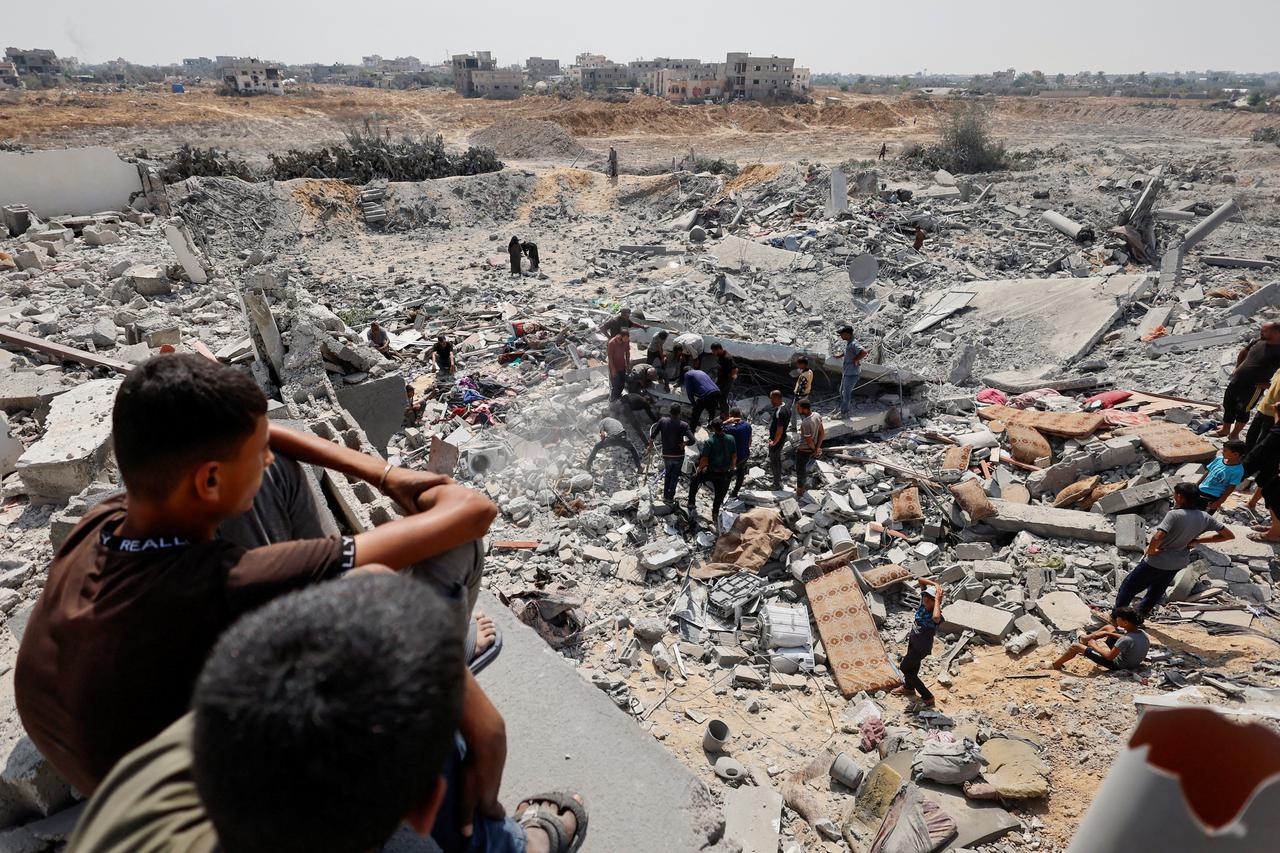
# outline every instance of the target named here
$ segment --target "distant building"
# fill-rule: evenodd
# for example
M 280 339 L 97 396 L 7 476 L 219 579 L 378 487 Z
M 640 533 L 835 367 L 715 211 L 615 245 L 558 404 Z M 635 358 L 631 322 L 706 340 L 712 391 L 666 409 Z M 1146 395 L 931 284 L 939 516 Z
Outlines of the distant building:
M 262 62 L 256 59 L 251 58 L 237 61 L 223 68 L 222 72 L 224 84 L 242 94 L 252 94 L 267 93 L 279 95 L 284 94 L 280 69 L 277 64 Z
M 751 56 L 745 53 L 735 52 L 726 55 L 727 77 L 726 94 L 732 97 L 754 100 L 764 99 L 795 93 L 796 84 L 794 58 Z
M 451 56 L 451 65 L 453 74 L 455 91 L 466 97 L 476 96 L 474 74 L 478 71 L 494 71 L 496 67 L 496 62 L 489 51 L 482 51 L 472 54 L 460 54 Z
M 570 69 L 571 76 L 583 91 L 606 91 L 611 89 L 635 87 L 635 73 L 629 66 L 611 62 L 607 62 L 603 64 L 586 66 L 576 66 Z
M 490 70 L 482 71 L 478 70 L 471 73 L 475 96 L 494 99 L 516 99 L 521 97 L 524 83 L 524 75 L 522 71 L 510 70 Z
M 366 68 L 378 68 L 383 58 L 379 55 L 373 54 L 375 55 L 365 56 L 362 57 L 362 66 Z
M 802 95 L 806 95 L 812 90 L 811 77 L 811 72 L 810 68 L 795 67 L 793 71 L 792 91 L 796 94 Z
M 720 63 L 699 63 L 693 66 L 682 68 L 661 68 L 648 72 L 645 79 L 644 88 L 651 94 L 675 102 L 717 99 L 724 95 L 725 87 L 725 65 Z
M 574 67 L 585 68 L 600 67 L 611 63 L 606 56 L 598 54 L 586 53 L 580 53 L 575 58 Z
M 7 87 L 21 87 L 24 85 L 18 73 L 16 65 L 9 60 L 0 61 L 0 86 Z
M 525 68 L 529 78 L 534 81 L 545 80 L 560 75 L 560 61 L 556 59 L 546 59 L 539 57 L 531 57 L 526 61 Z
M 19 77 L 32 76 L 40 78 L 42 82 L 49 82 L 56 78 L 61 76 L 63 69 L 54 51 L 46 49 L 25 50 L 9 46 L 5 51 L 5 57 L 6 61 L 13 64 Z

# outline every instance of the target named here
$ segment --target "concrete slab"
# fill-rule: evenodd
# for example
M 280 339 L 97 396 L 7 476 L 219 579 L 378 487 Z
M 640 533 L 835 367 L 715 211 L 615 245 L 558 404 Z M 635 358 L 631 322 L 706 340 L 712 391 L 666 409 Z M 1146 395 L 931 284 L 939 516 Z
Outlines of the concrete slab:
M 784 799 L 775 789 L 748 785 L 743 785 L 728 791 L 725 798 L 726 839 L 741 845 L 742 853 L 777 853 L 781 828 L 781 809 Z
M 16 466 L 25 488 L 33 501 L 62 504 L 91 484 L 104 465 L 110 452 L 111 414 L 119 381 L 102 379 L 86 382 L 54 399 L 46 423 L 45 435 L 22 455 Z
M 336 394 L 339 402 L 352 416 L 364 431 L 375 448 L 385 455 L 388 440 L 402 427 L 406 403 L 405 380 L 400 372 L 392 372 L 381 377 L 350 385 L 344 384 L 336 387 Z
M 1042 596 L 1036 600 L 1036 609 L 1044 619 L 1048 627 L 1057 632 L 1074 632 L 1093 625 L 1094 617 L 1085 602 L 1074 592 L 1059 590 Z
M 1204 348 L 1230 345 L 1241 340 L 1243 334 L 1242 327 L 1226 327 L 1219 329 L 1212 329 L 1180 335 L 1171 335 L 1156 339 L 1147 344 L 1148 354 L 1173 354 L 1192 351 Z
M 1240 300 L 1228 311 L 1228 315 L 1236 315 L 1251 317 L 1264 307 L 1280 304 L 1280 280 L 1271 283 Z
M 713 250 L 718 260 L 719 268 L 742 272 L 755 268 L 771 272 L 782 272 L 814 269 L 816 262 L 813 257 L 796 252 L 776 248 L 735 236 L 727 236 Z
M 27 152 L 0 152 L 0 205 L 24 204 L 43 219 L 64 214 L 83 215 L 126 208 L 132 194 L 143 190 L 137 166 L 123 161 L 108 147 L 85 147 Z
M 1156 501 L 1170 499 L 1173 492 L 1173 481 L 1169 479 L 1160 479 L 1129 488 L 1106 495 L 1095 504 L 1101 513 L 1109 515 L 1131 511 Z
M 1000 514 L 985 521 L 997 531 L 1014 533 L 1026 530 L 1037 535 L 1048 537 L 1071 538 L 1112 544 L 1116 540 L 1114 523 L 1101 514 L 1033 505 L 1023 505 L 993 498 L 992 502 Z
M 1125 306 L 1140 298 L 1152 284 L 1146 275 L 1114 275 L 1109 277 L 1049 279 L 1031 278 L 965 283 L 960 290 L 974 292 L 969 308 L 991 324 L 996 322 L 1025 330 L 1041 342 L 1039 353 L 1028 353 L 1028 364 L 1045 355 L 1059 363 L 1079 358 L 1089 351 L 1121 315 Z
M 502 653 L 479 677 L 479 682 L 504 716 L 508 735 L 508 757 L 503 783 L 503 799 L 510 809 L 524 795 L 547 790 L 574 790 L 582 792 L 590 813 L 590 828 L 583 850 L 616 853 L 648 853 L 655 850 L 694 851 L 712 847 L 711 839 L 719 838 L 725 822 L 702 783 L 604 694 L 577 673 L 571 665 L 486 591 L 482 591 L 478 608 L 494 618 L 504 636 Z
M 21 441 L 11 435 L 7 418 L 0 412 L 0 478 L 6 477 L 16 469 L 16 463 L 26 449 Z
M 987 639 L 1000 641 L 1009 633 L 1013 626 L 1014 614 L 972 601 L 955 601 L 943 606 L 943 623 L 939 626 L 941 631 L 960 631 L 968 629 Z
M 1276 547 L 1271 544 L 1251 541 L 1248 537 L 1252 530 L 1248 527 L 1237 525 L 1227 525 L 1228 529 L 1234 533 L 1235 539 L 1217 543 L 1211 546 L 1199 546 L 1208 550 L 1213 550 L 1229 557 L 1235 561 L 1246 561 L 1252 559 L 1270 560 L 1277 556 Z
M 64 384 L 60 373 L 49 374 L 30 371 L 0 374 L 0 410 L 9 413 L 25 410 L 32 411 L 42 410 L 57 396 L 70 390 L 74 385 Z

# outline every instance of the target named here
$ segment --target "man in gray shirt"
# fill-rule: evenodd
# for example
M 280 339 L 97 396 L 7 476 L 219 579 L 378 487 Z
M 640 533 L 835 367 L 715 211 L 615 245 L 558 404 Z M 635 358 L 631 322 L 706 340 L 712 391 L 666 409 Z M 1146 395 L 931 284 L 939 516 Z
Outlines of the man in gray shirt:
M 839 414 L 844 419 L 850 415 L 853 393 L 858 385 L 860 377 L 861 364 L 867 354 L 867 350 L 854 340 L 852 326 L 845 324 L 840 327 L 838 331 L 839 335 L 846 345 L 842 363 L 842 377 L 840 391 L 841 400 Z
M 1150 639 L 1141 628 L 1142 616 L 1134 608 L 1125 607 L 1114 610 L 1111 615 L 1111 623 L 1094 632 L 1082 636 L 1059 658 L 1051 666 L 1055 669 L 1062 669 L 1065 663 L 1080 654 L 1108 670 L 1129 670 L 1139 668 L 1144 661 L 1150 647 Z M 1097 643 L 1104 639 L 1105 645 Z
M 1122 583 L 1117 592 L 1114 608 L 1125 608 L 1140 592 L 1147 591 L 1137 609 L 1145 619 L 1158 606 L 1177 572 L 1189 565 L 1192 550 L 1199 544 L 1209 544 L 1234 539 L 1234 534 L 1210 514 L 1204 511 L 1204 501 L 1195 483 L 1178 483 L 1174 490 L 1175 508 L 1166 514 L 1153 535 L 1144 557 Z M 1205 532 L 1213 532 L 1212 536 L 1200 538 Z
M 620 421 L 611 417 L 606 417 L 599 422 L 599 439 L 590 452 L 585 466 L 589 471 L 596 455 L 600 450 L 610 447 L 616 447 L 625 449 L 632 455 L 638 471 L 642 466 L 642 459 L 640 454 L 627 436 L 626 428 Z

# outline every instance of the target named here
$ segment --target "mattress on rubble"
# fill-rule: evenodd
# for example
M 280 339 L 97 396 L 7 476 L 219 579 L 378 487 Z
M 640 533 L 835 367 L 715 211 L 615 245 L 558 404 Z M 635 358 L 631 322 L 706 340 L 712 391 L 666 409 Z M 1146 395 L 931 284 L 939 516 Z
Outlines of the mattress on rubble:
M 1163 464 L 1174 464 L 1201 461 L 1213 458 L 1217 453 L 1217 449 L 1212 443 L 1183 426 L 1173 423 L 1156 421 L 1151 423 L 1120 429 L 1118 435 L 1138 435 L 1144 449 Z
M 1069 412 L 1048 412 L 1036 410 L 1022 410 L 1000 405 L 978 408 L 978 415 L 985 420 L 998 420 L 1008 424 L 1016 424 L 1031 427 L 1043 433 L 1068 438 L 1082 438 L 1090 436 L 1104 425 L 1104 417 L 1101 413 Z
M 868 606 L 852 569 L 845 566 L 806 583 L 806 592 L 828 659 L 828 665 L 839 688 L 846 699 L 862 691 L 872 692 L 891 688 L 901 683 L 900 675 L 888 657 Z

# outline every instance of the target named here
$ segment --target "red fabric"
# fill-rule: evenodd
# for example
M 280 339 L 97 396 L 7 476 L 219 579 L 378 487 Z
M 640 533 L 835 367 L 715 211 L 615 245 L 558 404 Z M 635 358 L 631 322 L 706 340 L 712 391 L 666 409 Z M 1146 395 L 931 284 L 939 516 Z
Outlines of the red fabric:
M 1113 390 L 1097 394 L 1087 399 L 1084 404 L 1086 407 L 1091 406 L 1096 404 L 1099 408 L 1106 409 L 1111 408 L 1128 399 L 1132 396 L 1132 392 L 1124 390 Z

